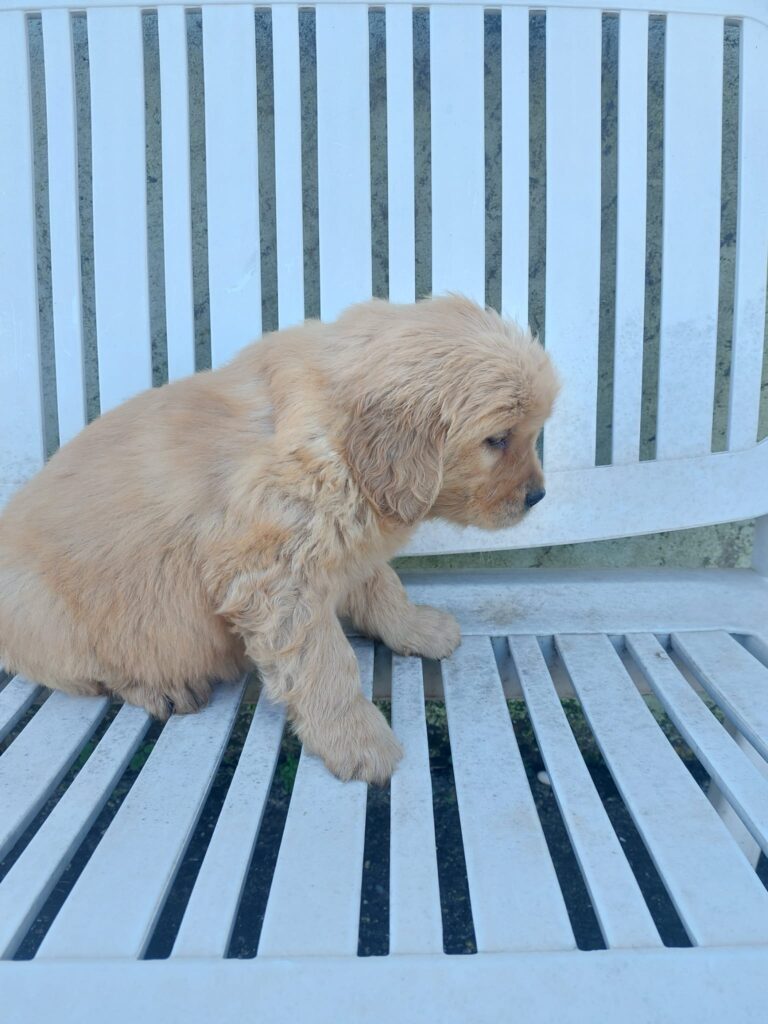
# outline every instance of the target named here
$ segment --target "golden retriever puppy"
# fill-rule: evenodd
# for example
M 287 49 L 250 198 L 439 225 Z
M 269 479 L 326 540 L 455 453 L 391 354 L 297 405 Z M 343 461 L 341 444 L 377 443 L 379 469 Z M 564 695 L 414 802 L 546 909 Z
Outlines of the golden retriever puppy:
M 0 664 L 48 686 L 77 694 L 111 693 L 162 718 L 202 707 L 215 680 L 233 679 L 255 663 L 270 697 L 285 703 L 296 734 L 339 778 L 382 782 L 390 776 L 401 754 L 384 716 L 362 695 L 355 656 L 338 623 L 340 613 L 399 653 L 444 658 L 460 643 L 459 625 L 448 613 L 411 605 L 397 576 L 386 564 L 420 521 L 433 516 L 492 529 L 512 525 L 545 494 L 535 442 L 557 394 L 556 376 L 546 354 L 529 333 L 460 297 L 445 297 L 406 306 L 374 300 L 351 308 L 334 323 L 311 322 L 266 337 L 243 350 L 229 365 L 139 395 L 90 424 L 13 497 L 0 517 Z

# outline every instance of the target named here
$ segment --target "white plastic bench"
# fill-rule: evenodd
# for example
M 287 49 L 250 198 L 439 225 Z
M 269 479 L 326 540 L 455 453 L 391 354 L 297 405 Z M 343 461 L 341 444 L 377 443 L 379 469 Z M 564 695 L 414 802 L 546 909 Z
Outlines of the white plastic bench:
M 741 0 L 731 11 L 716 0 L 675 0 L 666 19 L 663 270 L 656 459 L 640 459 L 646 220 L 646 100 L 650 0 L 627 0 L 620 12 L 615 360 L 611 465 L 595 465 L 601 216 L 601 10 L 562 0 L 546 9 L 546 343 L 565 379 L 564 393 L 544 438 L 548 498 L 523 526 L 498 535 L 434 524 L 418 533 L 410 553 L 454 552 L 595 540 L 758 517 L 752 571 L 533 571 L 412 575 L 411 597 L 452 610 L 465 638 L 442 672 L 476 952 L 465 956 L 444 953 L 421 663 L 395 657 L 391 674 L 392 722 L 407 754 L 392 782 L 388 956 L 357 956 L 367 796 L 362 783 L 341 784 L 309 755 L 299 765 L 255 959 L 226 957 L 279 749 L 282 712 L 260 702 L 168 959 L 143 958 L 228 741 L 244 686 L 222 687 L 201 715 L 172 718 L 30 960 L 12 959 L 150 727 L 144 711 L 123 707 L 44 821 L 40 812 L 108 711 L 106 700 L 48 696 L 27 679 L 10 679 L 0 691 L 0 737 L 18 731 L 0 759 L 0 858 L 16 857 L 0 884 L 0 1021 L 10 1022 L 266 1021 L 625 1022 L 765 1021 L 768 990 L 768 893 L 753 866 L 768 840 L 768 446 L 757 443 L 768 245 L 768 20 L 764 0 Z M 43 13 L 53 330 L 58 430 L 63 443 L 86 422 L 71 10 L 87 10 L 98 380 L 102 411 L 151 383 L 142 9 L 107 0 L 1 0 L 0 30 L 0 501 L 43 463 L 44 441 L 27 14 Z M 202 9 L 211 347 L 214 365 L 260 332 L 257 110 L 253 6 L 209 3 Z M 360 3 L 316 6 L 320 304 L 324 318 L 370 293 L 372 276 L 368 8 Z M 485 297 L 483 5 L 447 3 L 430 7 L 432 288 Z M 170 377 L 195 367 L 185 9 L 158 2 L 162 140 L 165 309 Z M 275 3 L 272 7 L 278 306 L 281 326 L 304 314 L 298 5 Z M 505 312 L 528 319 L 528 7 L 502 4 L 502 304 Z M 411 5 L 386 6 L 389 288 L 393 300 L 415 298 L 413 42 Z M 718 303 L 724 14 L 740 23 L 738 222 L 727 451 L 711 453 Z M 606 949 L 579 950 L 503 698 L 523 696 Z M 558 693 L 574 693 L 692 946 L 666 948 L 561 709 Z M 638 690 L 654 693 L 713 781 L 709 801 L 661 730 Z M 366 686 L 372 686 L 372 645 L 355 640 Z M 512 657 L 501 676 L 489 637 Z M 720 705 L 728 729 L 703 704 L 702 691 Z

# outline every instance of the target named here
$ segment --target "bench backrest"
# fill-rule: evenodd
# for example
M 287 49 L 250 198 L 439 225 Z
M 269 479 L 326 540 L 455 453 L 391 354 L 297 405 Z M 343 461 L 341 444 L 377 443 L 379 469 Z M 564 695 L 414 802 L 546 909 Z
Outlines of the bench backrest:
M 41 465 L 47 451 L 74 435 L 92 416 L 155 382 L 226 360 L 265 327 L 289 325 L 314 312 L 326 319 L 375 291 L 409 302 L 421 291 L 460 291 L 540 328 L 566 384 L 543 441 L 548 497 L 521 528 L 494 534 L 433 524 L 418 533 L 411 551 L 454 551 L 588 540 L 744 518 L 768 512 L 768 447 L 758 443 L 768 244 L 768 23 L 762 0 L 743 0 L 732 13 L 710 0 L 678 0 L 663 23 L 663 121 L 655 122 L 660 93 L 649 90 L 650 0 L 627 0 L 613 22 L 618 38 L 617 113 L 606 100 L 605 13 L 563 0 L 537 16 L 544 27 L 543 103 L 537 104 L 531 10 L 522 4 L 436 3 L 426 11 L 404 4 L 319 3 L 307 14 L 296 5 L 203 4 L 201 16 L 178 5 L 6 0 L 0 21 L 0 502 Z M 721 270 L 724 39 L 730 29 L 737 37 L 737 143 L 733 312 L 722 323 Z M 647 307 L 652 189 L 663 211 L 658 329 Z M 616 192 L 608 195 L 605 167 L 606 124 L 614 117 Z M 712 452 L 716 393 L 724 388 L 727 422 L 721 451 Z M 545 265 L 540 309 L 529 309 L 535 245 Z M 663 124 L 662 181 L 648 156 Z M 641 445 L 641 426 L 651 418 L 650 440 Z M 204 125 L 193 116 L 204 103 Z

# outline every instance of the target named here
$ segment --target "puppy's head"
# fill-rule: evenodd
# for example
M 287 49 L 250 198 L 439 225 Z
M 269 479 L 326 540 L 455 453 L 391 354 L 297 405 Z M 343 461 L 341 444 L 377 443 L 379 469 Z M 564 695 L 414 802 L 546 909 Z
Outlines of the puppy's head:
M 363 491 L 382 515 L 411 525 L 426 517 L 442 517 L 461 524 L 493 529 L 513 525 L 544 496 L 544 478 L 535 445 L 546 418 L 550 415 L 558 387 L 555 371 L 545 352 L 529 332 L 465 299 L 451 295 L 405 307 L 376 303 L 354 308 L 339 324 L 346 329 L 347 356 L 356 363 L 349 376 L 357 395 L 344 438 L 345 455 Z

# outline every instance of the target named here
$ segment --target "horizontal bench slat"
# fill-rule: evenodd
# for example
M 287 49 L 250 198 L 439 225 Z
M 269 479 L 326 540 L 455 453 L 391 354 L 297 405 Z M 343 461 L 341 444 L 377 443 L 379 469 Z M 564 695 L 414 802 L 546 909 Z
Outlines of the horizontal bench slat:
M 4 856 L 57 786 L 66 772 L 105 714 L 109 704 L 108 698 L 74 697 L 58 692 L 50 697 L 0 758 L 0 859 Z
M 415 953 L 442 952 L 443 946 L 440 895 L 435 847 L 435 831 L 425 713 L 422 668 L 419 659 L 394 656 L 392 668 L 392 727 L 404 750 L 404 757 L 391 781 L 390 884 L 390 953 Z
M 427 957 L 367 957 L 355 959 L 315 957 L 300 959 L 76 962 L 64 963 L 0 963 L 4 1013 L 14 1022 L 49 1020 L 54 1006 L 56 1024 L 79 1024 L 92 1017 L 95 1005 L 110 1024 L 134 1024 L 138 1021 L 236 1024 L 239 1020 L 291 1024 L 297 1019 L 326 1024 L 351 1021 L 378 1024 L 393 1020 L 407 1024 L 425 1020 L 449 1024 L 494 1024 L 511 1019 L 516 1024 L 588 1024 L 616 1019 L 620 1010 L 622 1024 L 721 1024 L 725 1021 L 763 1022 L 768 949 L 745 947 L 713 950 L 683 949 L 556 952 Z
M 221 811 L 193 889 L 173 949 L 172 956 L 222 956 L 226 954 L 240 899 L 264 812 L 278 756 L 285 723 L 284 709 L 274 706 L 262 692 L 256 709 Z
M 612 825 L 591 778 L 564 712 L 538 643 L 534 637 L 509 637 L 510 650 L 522 687 L 531 721 L 552 787 L 606 943 L 609 947 L 660 946 L 661 942 L 658 932 Z
M 764 758 L 768 758 L 768 670 L 726 633 L 717 631 L 672 634 L 673 648 L 692 669 L 710 696 L 737 725 Z
M 358 781 L 344 783 L 332 776 L 319 758 L 302 751 L 297 771 L 277 862 L 266 908 L 258 949 L 259 955 L 278 956 L 357 954 L 367 793 L 367 785 Z M 364 694 L 370 698 L 372 692 L 373 648 L 369 642 L 355 642 Z
M 518 748 L 489 638 L 466 637 L 451 659 L 443 663 L 443 680 L 453 765 L 477 947 L 479 952 L 571 948 L 575 943 L 564 902 Z
M 126 705 L 119 712 L 83 767 L 0 884 L 0 957 L 12 955 L 76 850 L 103 807 L 149 727 L 151 719 L 143 709 Z
M 685 680 L 654 636 L 646 634 L 627 636 L 627 645 L 659 700 L 698 758 L 726 795 L 764 852 L 768 852 L 768 783 Z
M 142 770 L 42 942 L 38 958 L 137 957 L 143 953 L 205 801 L 228 738 L 244 687 L 244 683 L 215 686 L 209 707 L 197 715 L 174 716 L 169 720 Z
M 0 740 L 4 739 L 13 729 L 18 721 L 31 706 L 43 689 L 40 685 L 31 682 L 20 676 L 14 676 L 0 692 Z
M 768 894 L 713 808 L 659 728 L 607 636 L 556 636 L 556 643 L 606 763 L 692 941 L 698 945 L 720 945 L 768 942 Z

